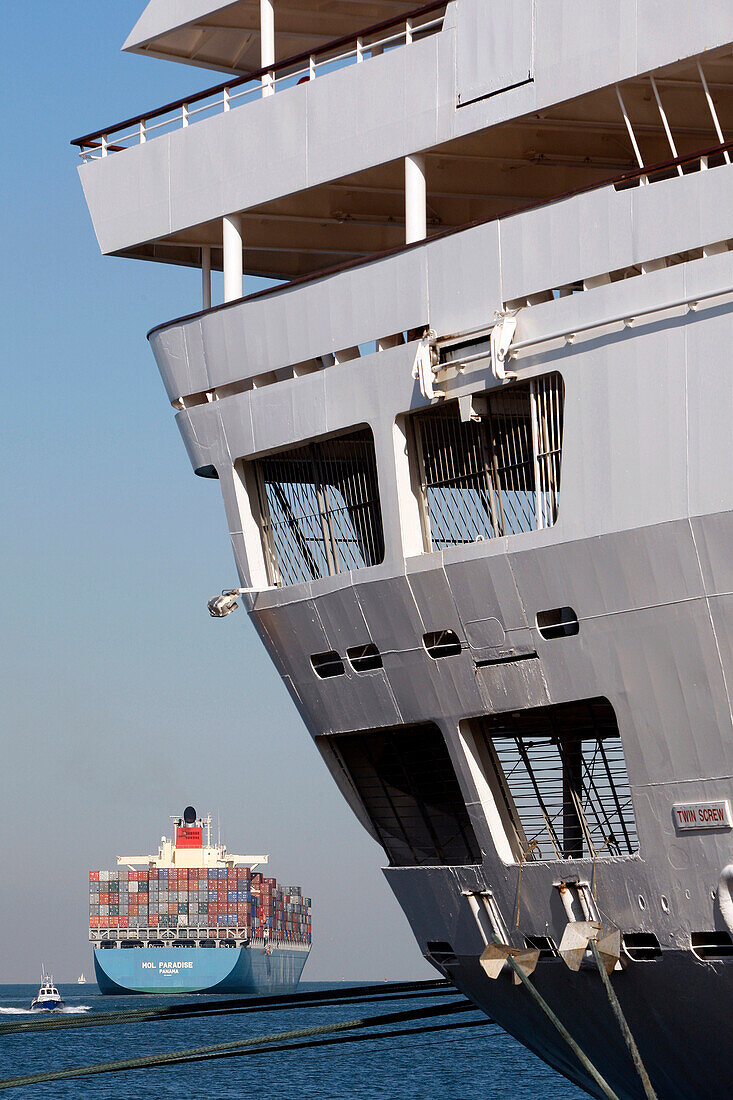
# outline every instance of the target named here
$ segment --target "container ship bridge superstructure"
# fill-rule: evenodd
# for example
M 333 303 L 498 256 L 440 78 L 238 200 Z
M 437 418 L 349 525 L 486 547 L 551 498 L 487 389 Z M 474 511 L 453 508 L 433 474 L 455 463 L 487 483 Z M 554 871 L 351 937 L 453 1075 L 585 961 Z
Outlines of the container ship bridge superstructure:
M 254 869 L 268 862 L 267 855 L 242 856 L 229 853 L 224 845 L 211 843 L 211 815 L 199 820 L 193 807 L 187 807 L 182 818 L 174 818 L 174 837 L 162 837 L 157 855 L 119 856 L 116 870 L 97 870 L 89 872 L 89 938 L 93 945 L 96 981 L 103 994 L 242 993 L 289 993 L 296 989 L 311 947 L 311 901 L 302 896 L 301 887 L 279 887 L 275 879 Z
M 195 269 L 196 311 L 158 324 L 148 335 L 193 470 L 221 490 L 239 579 L 209 606 L 218 615 L 243 604 L 345 799 L 387 855 L 385 873 L 425 957 L 528 1048 L 598 1097 L 600 1076 L 621 1100 L 649 1095 L 625 1044 L 593 954 L 599 924 L 613 969 L 609 979 L 659 1100 L 690 1100 L 721 1093 L 721 1055 L 733 1037 L 733 845 L 732 841 L 733 525 L 731 347 L 733 343 L 733 7 L 716 0 L 454 0 L 416 5 L 398 0 L 150 0 L 124 46 L 131 51 L 220 71 L 216 85 L 78 139 L 81 181 L 102 253 Z M 519 952 L 529 985 L 513 983 L 514 955 L 498 970 L 491 952 Z M 273 279 L 267 290 L 244 294 L 246 275 Z M 568 930 L 582 944 L 567 967 Z

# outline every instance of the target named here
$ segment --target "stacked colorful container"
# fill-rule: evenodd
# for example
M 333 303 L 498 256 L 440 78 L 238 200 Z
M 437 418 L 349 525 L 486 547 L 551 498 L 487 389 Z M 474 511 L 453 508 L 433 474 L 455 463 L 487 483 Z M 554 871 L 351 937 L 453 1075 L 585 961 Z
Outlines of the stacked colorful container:
M 197 929 L 216 930 L 215 936 L 226 936 L 229 929 L 235 929 L 244 936 L 262 937 L 284 942 L 311 943 L 311 899 L 303 898 L 299 887 L 278 887 L 275 878 L 265 878 L 246 867 L 186 868 L 150 868 L 143 870 L 89 871 L 89 929 L 125 928 L 130 929 Z

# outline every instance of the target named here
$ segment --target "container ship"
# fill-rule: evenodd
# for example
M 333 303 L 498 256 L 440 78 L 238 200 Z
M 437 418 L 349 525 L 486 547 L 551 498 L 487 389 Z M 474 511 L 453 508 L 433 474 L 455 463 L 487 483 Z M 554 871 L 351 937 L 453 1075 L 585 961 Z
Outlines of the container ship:
M 193 472 L 220 493 L 236 566 L 209 607 L 222 617 L 243 606 L 349 807 L 384 850 L 384 872 L 424 956 L 496 1022 L 594 1096 L 686 1100 L 731 1093 L 722 1058 L 733 1042 L 733 480 L 730 475 L 733 410 L 733 5 L 711 0 L 432 0 L 150 0 L 123 47 L 132 53 L 197 67 L 190 93 L 77 138 L 80 177 L 102 253 L 190 271 L 189 298 L 174 318 L 156 318 L 148 336 Z M 252 636 L 229 631 L 232 646 L 252 646 Z
M 284 887 L 254 868 L 268 863 L 267 855 L 243 856 L 230 854 L 222 843 L 211 844 L 211 816 L 199 820 L 193 807 L 187 807 L 182 818 L 174 818 L 173 838 L 162 837 L 157 855 L 119 856 L 116 870 L 94 870 L 89 872 L 89 936 L 93 949 L 96 980 L 102 994 L 247 993 L 291 993 L 297 986 L 311 947 L 311 899 L 303 897 L 301 887 Z

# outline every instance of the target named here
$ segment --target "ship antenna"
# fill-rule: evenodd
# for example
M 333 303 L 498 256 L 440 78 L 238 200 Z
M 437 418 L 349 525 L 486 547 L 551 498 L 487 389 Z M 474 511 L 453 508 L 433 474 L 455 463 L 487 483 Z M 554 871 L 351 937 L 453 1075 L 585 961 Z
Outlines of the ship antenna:
M 220 827 L 220 813 L 217 809 L 217 846 L 219 847 L 221 846 Z

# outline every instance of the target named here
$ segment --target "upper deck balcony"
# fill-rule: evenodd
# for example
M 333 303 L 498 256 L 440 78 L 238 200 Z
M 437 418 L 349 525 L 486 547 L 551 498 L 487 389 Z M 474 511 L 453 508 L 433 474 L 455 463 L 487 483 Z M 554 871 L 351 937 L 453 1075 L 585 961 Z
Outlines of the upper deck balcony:
M 681 0 L 670 5 L 662 28 L 654 0 L 635 0 L 632 18 L 624 5 L 564 0 L 536 3 L 531 0 L 462 0 L 429 4 L 409 14 L 405 3 L 396 4 L 398 18 L 325 42 L 321 38 L 337 25 L 323 23 L 319 6 L 280 4 L 275 0 L 225 6 L 191 0 L 190 12 L 209 11 L 184 25 L 140 24 L 130 47 L 197 63 L 244 67 L 244 74 L 197 95 L 78 139 L 83 158 L 81 178 L 103 252 L 195 266 L 223 267 L 223 218 L 240 219 L 245 272 L 285 279 L 316 272 L 336 263 L 363 259 L 406 241 L 405 158 L 418 160 L 425 187 L 425 231 L 427 236 L 501 214 L 529 202 L 546 201 L 638 167 L 712 146 L 733 133 L 731 85 L 732 13 L 692 9 Z M 283 55 L 297 40 L 286 22 L 295 9 L 313 19 L 315 46 L 289 59 Z M 242 26 L 213 28 L 213 20 L 254 18 L 258 12 L 274 16 L 266 36 Z M 200 21 L 201 42 L 211 44 L 207 54 L 188 47 L 191 32 Z M 221 51 L 230 38 L 244 49 L 237 63 Z M 255 46 L 270 59 L 255 72 L 250 67 Z M 335 3 L 328 10 L 355 19 L 353 5 Z M 697 57 L 703 57 L 704 87 L 697 69 Z M 282 44 L 277 28 L 284 21 Z

